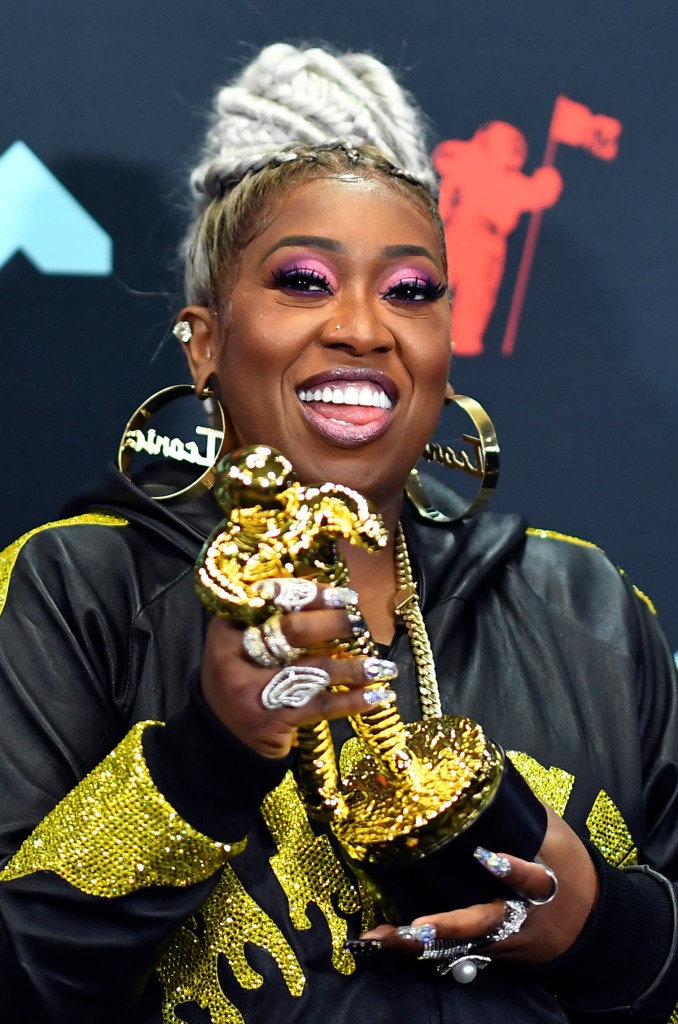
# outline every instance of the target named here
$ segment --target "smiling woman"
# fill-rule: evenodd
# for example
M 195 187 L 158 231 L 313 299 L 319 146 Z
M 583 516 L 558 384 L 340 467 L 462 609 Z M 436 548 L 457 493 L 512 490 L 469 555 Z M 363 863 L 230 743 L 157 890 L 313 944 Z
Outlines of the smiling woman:
M 413 474 L 450 392 L 450 301 L 444 240 L 421 116 L 387 69 L 372 57 L 277 45 L 266 49 L 218 94 L 202 160 L 192 176 L 196 213 L 186 238 L 186 299 L 175 324 L 199 396 L 223 409 L 224 448 L 236 450 L 217 474 L 207 466 L 199 499 L 191 485 L 166 507 L 187 459 L 135 482 L 112 468 L 101 486 L 71 503 L 66 518 L 19 539 L 0 560 L 0 853 L 0 988 L 4 1021 L 224 1024 L 418 1021 L 531 1024 L 677 1020 L 678 694 L 673 664 L 653 613 L 596 547 L 530 528 L 519 516 L 466 515 L 456 494 L 432 480 L 423 487 Z M 143 431 L 150 410 L 142 405 L 128 434 L 129 447 L 186 452 L 180 440 Z M 492 433 L 483 417 L 474 465 L 458 456 L 446 460 L 483 476 Z M 211 617 L 192 591 L 197 556 L 199 588 Z

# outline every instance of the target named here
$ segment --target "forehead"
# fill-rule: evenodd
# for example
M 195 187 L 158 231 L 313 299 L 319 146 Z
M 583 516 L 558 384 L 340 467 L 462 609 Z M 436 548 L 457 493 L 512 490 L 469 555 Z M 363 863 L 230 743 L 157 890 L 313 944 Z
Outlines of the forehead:
M 435 259 L 442 262 L 439 238 L 431 217 L 425 208 L 383 179 L 366 179 L 348 174 L 314 179 L 300 184 L 288 191 L 278 200 L 262 231 L 245 249 L 244 258 L 257 258 L 284 236 L 320 236 L 335 239 L 355 255 L 366 254 L 391 245 L 421 246 L 427 249 Z

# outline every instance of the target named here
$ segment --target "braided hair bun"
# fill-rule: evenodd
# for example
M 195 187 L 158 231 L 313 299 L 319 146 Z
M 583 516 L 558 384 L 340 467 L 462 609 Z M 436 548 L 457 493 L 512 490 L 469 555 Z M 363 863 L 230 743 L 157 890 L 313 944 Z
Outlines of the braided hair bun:
M 336 55 L 318 47 L 302 48 L 279 42 L 264 48 L 230 85 L 223 87 L 216 95 L 214 112 L 200 161 L 190 177 L 196 205 L 195 214 L 199 215 L 211 200 L 222 195 L 247 173 L 273 161 L 294 158 L 289 149 L 296 144 L 324 147 L 340 141 L 352 146 L 371 146 L 381 151 L 385 157 L 404 173 L 435 193 L 436 179 L 426 146 L 424 117 L 408 94 L 397 84 L 390 70 L 369 54 L 355 53 Z

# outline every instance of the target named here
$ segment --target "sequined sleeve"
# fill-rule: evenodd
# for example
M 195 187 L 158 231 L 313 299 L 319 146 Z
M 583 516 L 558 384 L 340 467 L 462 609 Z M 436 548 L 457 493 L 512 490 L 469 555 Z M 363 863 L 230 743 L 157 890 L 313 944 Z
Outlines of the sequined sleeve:
M 210 878 L 234 855 L 244 848 L 246 840 L 232 844 L 214 841 L 195 829 L 179 815 L 156 787 L 145 760 L 142 739 L 145 727 L 161 723 L 141 722 L 134 726 L 118 746 L 95 768 L 40 822 L 0 874 L 0 881 L 11 881 L 39 871 L 51 871 L 80 891 L 94 896 L 111 897 L 125 895 L 150 886 L 187 886 Z

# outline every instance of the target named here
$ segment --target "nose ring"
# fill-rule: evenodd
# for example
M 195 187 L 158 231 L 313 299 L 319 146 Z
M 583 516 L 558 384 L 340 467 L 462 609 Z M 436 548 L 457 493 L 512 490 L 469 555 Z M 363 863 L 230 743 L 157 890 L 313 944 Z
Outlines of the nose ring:
M 339 324 L 337 324 L 334 329 L 337 330 L 341 330 L 341 325 Z

